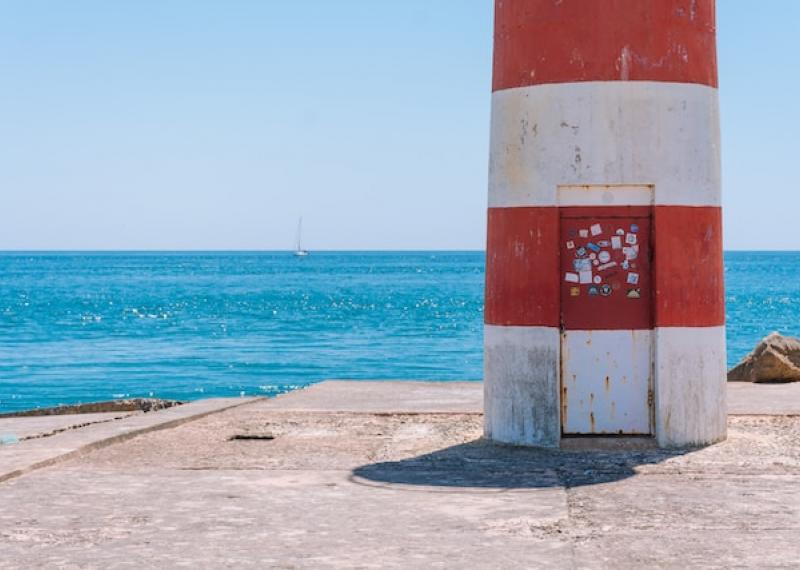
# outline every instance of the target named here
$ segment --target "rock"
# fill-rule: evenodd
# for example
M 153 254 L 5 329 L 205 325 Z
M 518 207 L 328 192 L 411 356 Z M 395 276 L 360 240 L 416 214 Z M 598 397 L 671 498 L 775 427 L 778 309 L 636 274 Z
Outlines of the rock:
M 761 340 L 752 352 L 744 358 L 741 362 L 728 372 L 728 381 L 749 382 L 789 382 L 800 381 L 800 339 L 791 337 L 785 337 L 774 331 L 773 333 Z
M 150 398 L 134 398 L 81 404 L 67 405 L 48 408 L 40 408 L 12 413 L 0 414 L 0 418 L 17 417 L 42 416 L 95 413 L 136 411 L 149 412 L 168 408 L 183 404 L 179 401 Z

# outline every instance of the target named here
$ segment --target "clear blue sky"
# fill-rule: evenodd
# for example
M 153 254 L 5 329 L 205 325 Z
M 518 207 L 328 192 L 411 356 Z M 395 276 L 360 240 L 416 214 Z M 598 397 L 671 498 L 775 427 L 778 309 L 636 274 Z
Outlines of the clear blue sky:
M 482 249 L 484 240 L 490 96 L 492 0 L 291 0 L 49 0 L 1 0 L 0 19 L 0 249 L 285 249 L 292 245 L 297 217 L 303 214 L 307 246 L 316 249 Z M 726 247 L 730 249 L 800 249 L 800 190 L 795 172 L 799 116 L 800 1 L 718 0 Z

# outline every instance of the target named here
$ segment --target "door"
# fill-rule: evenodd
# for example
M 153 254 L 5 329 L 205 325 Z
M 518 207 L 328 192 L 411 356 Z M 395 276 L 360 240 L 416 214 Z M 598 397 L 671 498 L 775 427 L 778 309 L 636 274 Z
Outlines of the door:
M 560 231 L 561 283 L 561 358 L 562 430 L 565 435 L 618 434 L 650 434 L 652 430 L 652 339 L 651 210 L 649 206 L 615 206 L 611 207 L 561 207 Z

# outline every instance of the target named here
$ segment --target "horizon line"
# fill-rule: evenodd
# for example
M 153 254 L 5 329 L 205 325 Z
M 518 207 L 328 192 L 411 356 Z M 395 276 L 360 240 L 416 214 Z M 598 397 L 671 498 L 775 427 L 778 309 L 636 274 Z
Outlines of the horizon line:
M 154 254 L 163 253 L 282 253 L 291 254 L 295 251 L 291 249 L 257 249 L 253 248 L 235 249 L 135 249 L 88 249 L 0 249 L 0 254 L 23 254 L 62 253 L 66 254 L 73 253 L 87 254 L 98 253 L 150 253 Z M 457 249 L 309 249 L 310 253 L 485 253 L 486 249 L 462 249 Z M 724 253 L 800 253 L 800 249 L 724 249 Z

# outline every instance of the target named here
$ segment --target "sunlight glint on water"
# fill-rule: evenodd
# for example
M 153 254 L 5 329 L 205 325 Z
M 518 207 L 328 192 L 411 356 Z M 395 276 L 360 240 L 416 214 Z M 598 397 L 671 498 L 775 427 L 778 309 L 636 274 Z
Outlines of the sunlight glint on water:
M 482 326 L 483 254 L 476 252 L 378 253 L 316 253 L 300 260 L 287 253 L 0 254 L 0 412 L 63 403 L 146 396 L 187 399 L 217 396 L 271 395 L 326 378 L 468 380 L 482 377 Z M 729 365 L 749 351 L 758 339 L 775 329 L 790 334 L 800 334 L 800 253 L 727 253 Z

